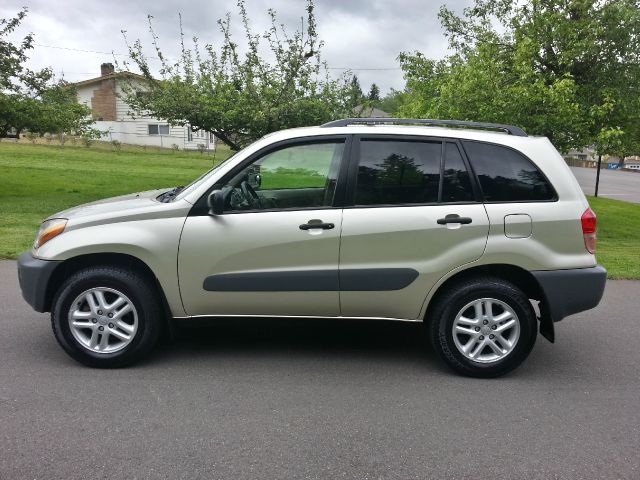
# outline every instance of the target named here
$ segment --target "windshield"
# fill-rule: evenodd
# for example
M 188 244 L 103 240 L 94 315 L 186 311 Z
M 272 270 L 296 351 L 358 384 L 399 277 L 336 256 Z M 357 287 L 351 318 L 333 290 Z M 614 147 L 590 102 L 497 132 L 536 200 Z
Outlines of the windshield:
M 202 184 L 209 176 L 222 167 L 231 161 L 240 152 L 237 152 L 225 160 L 204 173 L 180 191 L 179 195 L 176 196 L 175 199 L 180 199 Z

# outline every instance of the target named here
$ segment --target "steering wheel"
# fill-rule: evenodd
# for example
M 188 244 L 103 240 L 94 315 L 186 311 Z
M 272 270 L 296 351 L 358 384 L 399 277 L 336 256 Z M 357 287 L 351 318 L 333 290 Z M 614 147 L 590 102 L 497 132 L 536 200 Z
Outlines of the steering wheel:
M 248 181 L 245 180 L 240 183 L 240 189 L 244 197 L 248 203 L 251 208 L 260 208 L 261 206 L 260 198 L 257 194 L 253 187 L 250 185 Z

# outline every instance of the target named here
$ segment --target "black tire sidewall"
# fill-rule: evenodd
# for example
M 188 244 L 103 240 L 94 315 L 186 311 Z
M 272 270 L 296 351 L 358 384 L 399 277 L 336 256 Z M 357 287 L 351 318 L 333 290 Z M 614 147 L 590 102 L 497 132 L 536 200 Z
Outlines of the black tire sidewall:
M 531 305 L 527 297 L 516 287 L 510 283 L 497 280 L 480 280 L 455 287 L 449 294 L 442 298 L 432 321 L 432 344 L 444 360 L 456 371 L 465 375 L 481 377 L 494 377 L 502 375 L 516 368 L 526 359 L 534 345 L 537 335 L 537 321 Z M 464 306 L 480 298 L 492 298 L 503 302 L 513 309 L 517 316 L 520 326 L 520 334 L 515 348 L 505 357 L 497 362 L 489 363 L 475 362 L 465 357 L 456 347 L 453 336 L 453 324 L 457 315 Z
M 52 325 L 56 338 L 64 350 L 74 359 L 88 366 L 110 368 L 124 366 L 136 361 L 150 350 L 158 337 L 159 310 L 157 297 L 148 283 L 141 277 L 132 272 L 113 268 L 104 267 L 83 270 L 75 274 L 67 280 L 59 290 L 54 299 L 52 311 Z M 90 351 L 80 344 L 74 337 L 69 326 L 68 315 L 72 303 L 82 292 L 97 287 L 111 288 L 120 292 L 127 296 L 135 306 L 138 317 L 138 328 L 133 340 L 123 349 L 113 353 L 103 354 Z

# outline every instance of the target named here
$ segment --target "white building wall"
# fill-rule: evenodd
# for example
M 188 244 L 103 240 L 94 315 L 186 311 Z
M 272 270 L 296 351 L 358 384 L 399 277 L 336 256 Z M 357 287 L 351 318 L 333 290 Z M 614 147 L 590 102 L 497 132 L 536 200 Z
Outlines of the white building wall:
M 199 145 L 203 145 L 206 150 L 215 150 L 215 138 L 208 133 L 203 131 L 193 132 L 191 141 L 188 140 L 188 134 L 187 127 L 169 125 L 169 135 L 149 135 L 149 125 L 167 125 L 167 123 L 153 118 L 128 119 L 127 120 L 117 121 L 95 121 L 95 129 L 109 132 L 99 140 L 104 141 L 109 141 L 116 140 L 128 144 L 153 146 L 167 148 L 174 148 L 173 145 L 177 145 L 179 149 L 194 150 L 199 149 Z
M 91 99 L 93 95 L 93 91 L 94 91 L 98 84 L 88 86 L 84 86 L 77 89 L 78 102 L 87 106 L 91 109 Z
M 124 94 L 121 85 L 119 81 L 116 81 L 116 118 L 121 121 L 124 120 L 128 120 L 132 118 L 133 112 L 131 108 L 123 99 Z M 147 117 L 145 114 L 141 117 Z

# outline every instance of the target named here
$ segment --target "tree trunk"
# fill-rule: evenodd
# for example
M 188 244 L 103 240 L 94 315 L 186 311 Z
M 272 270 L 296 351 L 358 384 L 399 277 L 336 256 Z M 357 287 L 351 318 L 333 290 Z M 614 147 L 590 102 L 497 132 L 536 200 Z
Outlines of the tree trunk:
M 600 176 L 600 172 L 602 160 L 602 155 L 598 155 L 597 169 L 596 178 L 595 193 L 594 197 L 598 197 L 599 182 Z
M 221 140 L 228 145 L 231 149 L 235 151 L 238 151 L 242 148 L 238 144 L 231 140 L 230 139 L 226 133 L 219 130 L 216 130 L 212 132 Z

